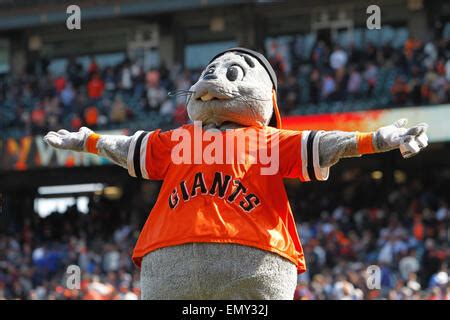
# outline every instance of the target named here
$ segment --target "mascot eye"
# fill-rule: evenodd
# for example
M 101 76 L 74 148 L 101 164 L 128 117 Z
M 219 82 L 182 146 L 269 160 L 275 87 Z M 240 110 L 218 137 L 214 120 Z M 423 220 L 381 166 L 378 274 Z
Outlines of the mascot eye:
M 215 72 L 215 67 L 210 67 L 210 69 L 209 67 L 205 73 L 206 74 L 211 74 Z
M 242 80 L 244 76 L 244 71 L 240 66 L 236 65 L 231 65 L 227 70 L 226 76 L 229 81 L 234 81 L 238 79 Z

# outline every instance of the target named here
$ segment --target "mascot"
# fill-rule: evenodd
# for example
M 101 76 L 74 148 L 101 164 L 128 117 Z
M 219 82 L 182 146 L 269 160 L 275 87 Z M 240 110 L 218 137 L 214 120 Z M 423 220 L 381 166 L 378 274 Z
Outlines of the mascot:
M 298 274 L 306 270 L 304 255 L 283 184 L 283 177 L 298 178 L 302 181 L 327 180 L 330 167 L 343 158 L 399 149 L 404 158 L 412 156 L 427 146 L 426 123 L 406 128 L 406 118 L 372 132 L 312 131 L 283 130 L 277 104 L 277 79 L 274 71 L 264 56 L 257 52 L 243 48 L 233 48 L 217 54 L 202 72 L 199 79 L 185 94 L 189 95 L 187 109 L 191 123 L 170 131 L 138 131 L 132 136 L 100 135 L 85 127 L 76 132 L 64 130 L 48 133 L 44 138 L 47 143 L 56 148 L 97 154 L 106 157 L 127 170 L 131 176 L 146 179 L 163 180 L 160 194 L 141 232 L 133 253 L 133 260 L 141 270 L 141 285 L 142 299 L 293 299 Z

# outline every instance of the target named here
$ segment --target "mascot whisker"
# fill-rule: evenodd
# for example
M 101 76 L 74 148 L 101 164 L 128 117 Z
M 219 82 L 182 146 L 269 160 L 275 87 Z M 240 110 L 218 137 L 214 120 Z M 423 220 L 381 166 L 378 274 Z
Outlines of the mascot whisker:
M 293 299 L 298 274 L 306 270 L 305 259 L 293 216 L 284 187 L 283 178 L 297 178 L 304 182 L 328 180 L 330 167 L 343 158 L 399 149 L 405 158 L 415 155 L 427 146 L 427 125 L 423 123 L 406 129 L 406 118 L 372 132 L 353 132 L 312 130 L 296 131 L 283 129 L 277 103 L 277 79 L 274 71 L 265 57 L 259 53 L 245 48 L 231 48 L 215 56 L 206 67 L 195 84 L 190 89 L 172 93 L 187 96 L 187 112 L 192 123 L 170 131 L 138 131 L 133 136 L 111 135 L 100 135 L 85 127 L 76 132 L 64 130 L 48 133 L 44 138 L 47 143 L 56 148 L 92 153 L 106 157 L 126 169 L 132 177 L 163 181 L 159 196 L 142 230 L 134 250 L 132 259 L 141 270 L 141 285 L 142 299 Z M 171 158 L 178 142 L 172 138 L 179 129 L 192 133 L 197 129 L 222 134 L 254 130 L 277 146 L 279 152 L 278 169 L 275 174 L 261 175 L 261 163 L 174 163 Z M 201 146 L 200 152 L 205 151 L 206 146 Z M 196 128 L 196 123 L 201 123 L 201 128 Z

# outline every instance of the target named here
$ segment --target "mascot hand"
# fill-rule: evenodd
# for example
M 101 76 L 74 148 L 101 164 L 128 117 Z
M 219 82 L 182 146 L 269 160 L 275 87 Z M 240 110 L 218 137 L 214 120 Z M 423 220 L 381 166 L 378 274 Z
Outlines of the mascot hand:
M 428 126 L 426 123 L 421 123 L 410 128 L 406 128 L 407 119 L 400 119 L 391 125 L 379 128 L 376 132 L 375 136 L 376 146 L 379 152 L 387 151 L 399 148 L 401 153 L 404 158 L 408 158 L 413 156 L 428 145 L 428 138 L 426 133 Z
M 62 129 L 57 132 L 51 131 L 44 137 L 44 141 L 45 141 L 50 145 L 56 148 L 61 149 L 77 151 L 86 151 L 85 143 L 87 139 L 90 135 L 94 133 L 93 131 L 85 127 L 81 127 L 78 132 L 70 132 L 66 130 Z

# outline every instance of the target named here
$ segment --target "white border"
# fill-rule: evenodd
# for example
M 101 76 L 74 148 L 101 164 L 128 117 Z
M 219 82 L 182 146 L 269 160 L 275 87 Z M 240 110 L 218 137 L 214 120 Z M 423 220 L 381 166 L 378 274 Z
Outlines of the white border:
M 147 170 L 146 165 L 147 152 L 147 148 L 148 140 L 153 131 L 148 133 L 147 133 L 143 139 L 142 138 L 140 153 L 140 164 L 142 176 L 145 179 L 149 179 Z
M 137 139 L 141 133 L 145 132 L 141 130 L 139 131 L 137 131 L 132 137 L 132 139 L 128 150 L 127 159 L 127 166 L 128 172 L 132 177 L 136 177 L 135 171 L 133 163 L 133 157 L 135 149 Z
M 327 167 L 323 168 L 320 166 L 319 157 L 319 141 L 324 131 L 320 131 L 318 132 L 317 132 L 314 138 L 313 145 L 313 162 L 314 172 L 317 179 L 317 180 L 321 181 L 325 181 L 328 179 L 329 175 L 330 167 Z

